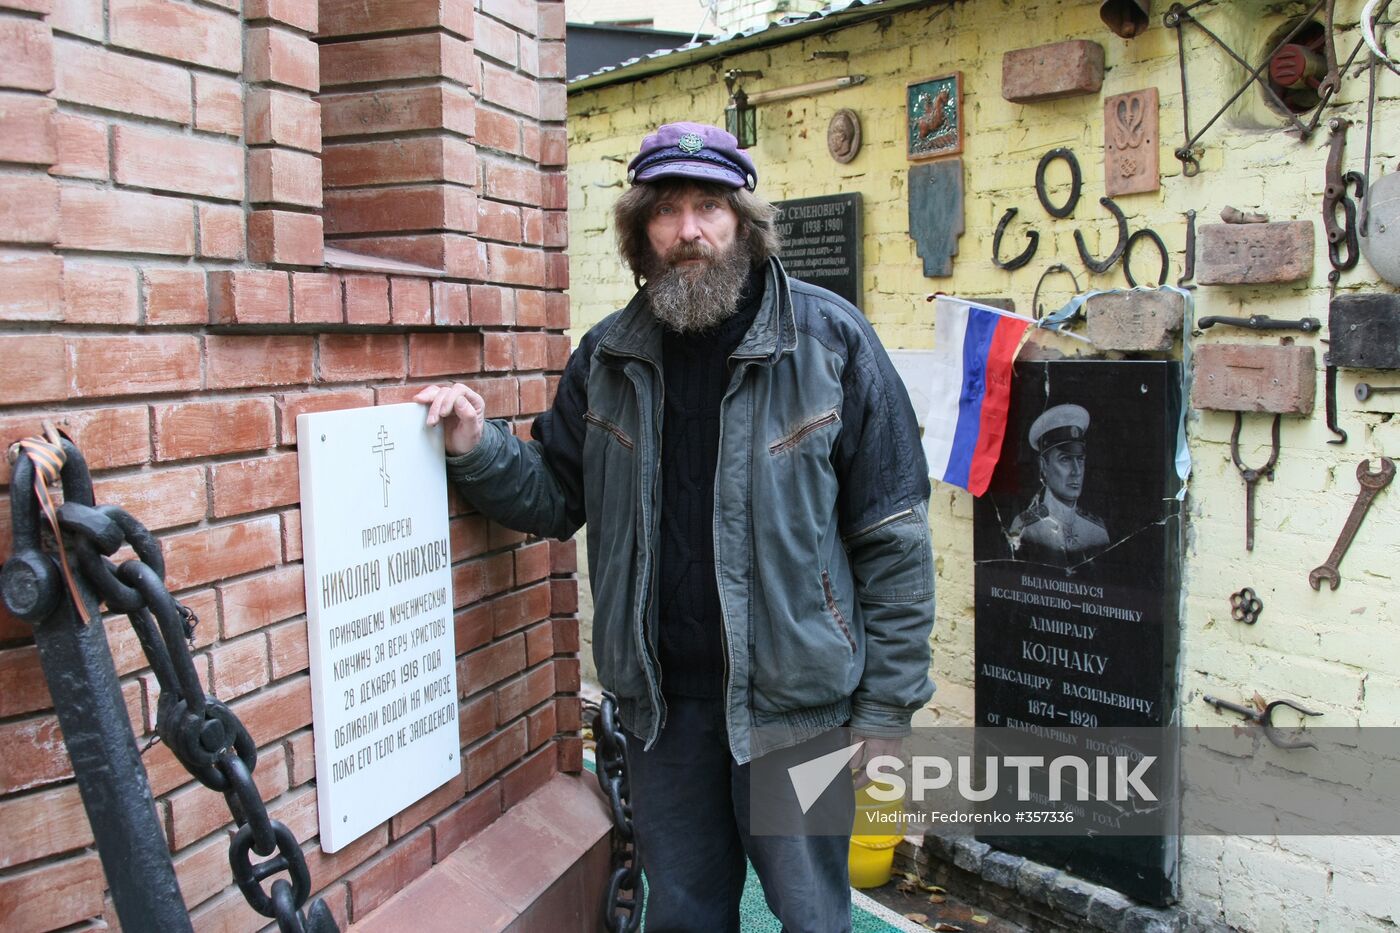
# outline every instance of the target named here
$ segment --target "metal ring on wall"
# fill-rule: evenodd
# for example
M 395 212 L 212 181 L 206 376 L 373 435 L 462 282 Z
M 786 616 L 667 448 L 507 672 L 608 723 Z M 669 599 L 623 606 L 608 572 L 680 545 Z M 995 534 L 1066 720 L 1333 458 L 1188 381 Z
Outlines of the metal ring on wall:
M 1032 259 L 1038 248 L 1039 233 L 1034 230 L 1027 231 L 1028 244 L 1019 255 L 1005 261 L 1000 260 L 1000 250 L 1003 236 L 1008 225 L 1018 212 L 1018 208 L 1013 207 L 1007 209 L 999 221 L 994 235 L 992 259 L 995 266 L 1009 271 L 1023 267 Z
M 1068 217 L 1074 210 L 1080 197 L 1082 186 L 1082 176 L 1080 167 L 1074 154 L 1068 148 L 1056 148 L 1045 153 L 1040 159 L 1037 167 L 1035 184 L 1037 196 L 1042 206 L 1052 217 L 1061 218 Z M 1063 206 L 1057 207 L 1051 204 L 1045 184 L 1045 174 L 1047 166 L 1056 159 L 1063 159 L 1068 166 L 1071 174 L 1071 189 L 1069 198 Z
M 1113 250 L 1104 260 L 1095 260 L 1087 249 L 1081 231 L 1075 229 L 1074 237 L 1079 255 L 1085 266 L 1091 271 L 1097 274 L 1104 274 L 1116 263 L 1123 254 L 1129 241 L 1129 236 L 1127 220 L 1122 211 L 1110 197 L 1100 197 L 1099 202 L 1114 216 L 1117 226 L 1117 241 Z
M 1076 295 L 1081 291 L 1080 286 L 1072 271 L 1062 263 L 1053 263 L 1045 269 L 1038 281 L 1033 294 L 1032 305 L 1032 316 L 1037 320 L 1042 319 L 1042 312 L 1039 303 L 1039 296 L 1043 283 L 1047 277 L 1054 273 L 1061 272 L 1070 276 L 1073 283 Z
M 1158 286 L 1164 285 L 1167 279 L 1169 259 L 1167 249 L 1162 239 L 1156 232 L 1149 228 L 1144 228 L 1133 233 L 1128 239 L 1122 257 L 1125 276 L 1130 287 L 1137 287 L 1137 283 L 1132 274 L 1130 267 L 1130 258 L 1134 244 L 1141 238 L 1150 239 L 1155 245 L 1160 255 L 1161 262 Z

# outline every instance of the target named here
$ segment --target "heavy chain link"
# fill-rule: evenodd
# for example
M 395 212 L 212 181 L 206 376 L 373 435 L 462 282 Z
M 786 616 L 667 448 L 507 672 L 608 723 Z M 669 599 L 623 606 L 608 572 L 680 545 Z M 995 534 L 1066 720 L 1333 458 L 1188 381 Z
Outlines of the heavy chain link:
M 281 933 L 338 933 L 338 925 L 322 898 L 308 901 L 312 886 L 305 858 L 290 828 L 270 817 L 252 777 L 257 761 L 257 746 L 244 725 L 227 706 L 203 690 L 191 651 L 197 616 L 173 598 L 164 584 L 165 566 L 158 541 L 137 519 L 118 507 L 69 500 L 57 509 L 57 518 L 77 556 L 78 572 L 111 610 L 127 614 L 161 689 L 157 709 L 157 734 L 186 769 L 204 785 L 223 794 L 238 828 L 230 847 L 231 874 L 250 905 L 258 914 L 275 920 Z M 107 558 L 128 544 L 137 556 L 118 566 Z M 285 870 L 292 880 L 276 879 L 269 894 L 262 889 L 262 880 Z M 76 488 L 91 489 L 85 468 Z M 254 866 L 251 852 L 266 859 Z
M 604 923 L 609 933 L 631 933 L 639 928 L 641 919 L 641 871 L 634 838 L 625 756 L 627 739 L 617 721 L 617 706 L 615 696 L 605 692 L 593 725 L 596 747 L 596 774 L 599 785 L 608 800 L 614 825 L 611 840 L 611 870 L 606 897 Z

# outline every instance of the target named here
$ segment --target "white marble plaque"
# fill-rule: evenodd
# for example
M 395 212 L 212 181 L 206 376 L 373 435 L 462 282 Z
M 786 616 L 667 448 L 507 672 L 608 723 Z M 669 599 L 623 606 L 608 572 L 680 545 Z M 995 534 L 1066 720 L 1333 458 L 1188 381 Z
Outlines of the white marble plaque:
M 320 838 L 323 851 L 337 851 L 460 773 L 451 567 L 442 429 L 425 427 L 424 406 L 408 404 L 299 415 L 297 421 L 304 558 Z

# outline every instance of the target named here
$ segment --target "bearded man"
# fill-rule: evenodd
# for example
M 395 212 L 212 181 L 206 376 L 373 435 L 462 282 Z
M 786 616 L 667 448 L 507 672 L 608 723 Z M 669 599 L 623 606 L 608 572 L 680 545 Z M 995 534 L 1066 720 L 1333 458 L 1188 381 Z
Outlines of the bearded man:
M 754 864 L 771 910 L 790 931 L 849 931 L 848 836 L 753 833 L 749 773 L 754 758 L 851 728 L 863 742 L 856 764 L 896 749 L 913 713 L 931 697 L 928 638 L 933 620 L 933 563 L 927 525 L 928 480 L 912 405 L 883 348 L 859 310 L 828 291 L 788 278 L 777 256 L 774 208 L 754 194 L 757 170 L 731 134 L 712 126 L 677 122 L 645 137 L 613 214 L 620 250 L 640 289 L 630 303 L 591 329 L 571 356 L 550 409 L 535 419 L 530 442 L 517 439 L 506 422 L 485 422 L 482 397 L 462 384 L 424 389 L 428 423 L 445 425 L 449 477 L 480 512 L 513 529 L 564 539 L 585 524 L 594 601 L 593 648 L 601 685 L 616 695 L 629 740 L 627 764 L 637 848 L 648 883 L 646 930 L 736 931 L 747 857 Z M 851 784 L 838 781 L 836 791 L 850 808 Z

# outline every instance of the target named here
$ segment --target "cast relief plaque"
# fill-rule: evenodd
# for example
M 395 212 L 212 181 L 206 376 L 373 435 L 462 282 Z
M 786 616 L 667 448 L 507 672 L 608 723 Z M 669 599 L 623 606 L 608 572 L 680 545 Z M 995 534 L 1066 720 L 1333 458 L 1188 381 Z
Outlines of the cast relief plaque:
M 1105 190 L 1110 197 L 1158 190 L 1160 186 L 1159 155 L 1159 97 L 1157 88 L 1152 87 L 1107 98 L 1105 102 Z
M 336 851 L 460 773 L 455 641 L 443 438 L 440 428 L 427 429 L 422 405 L 408 404 L 299 415 L 297 420 L 306 596 L 320 838 L 323 851 Z

